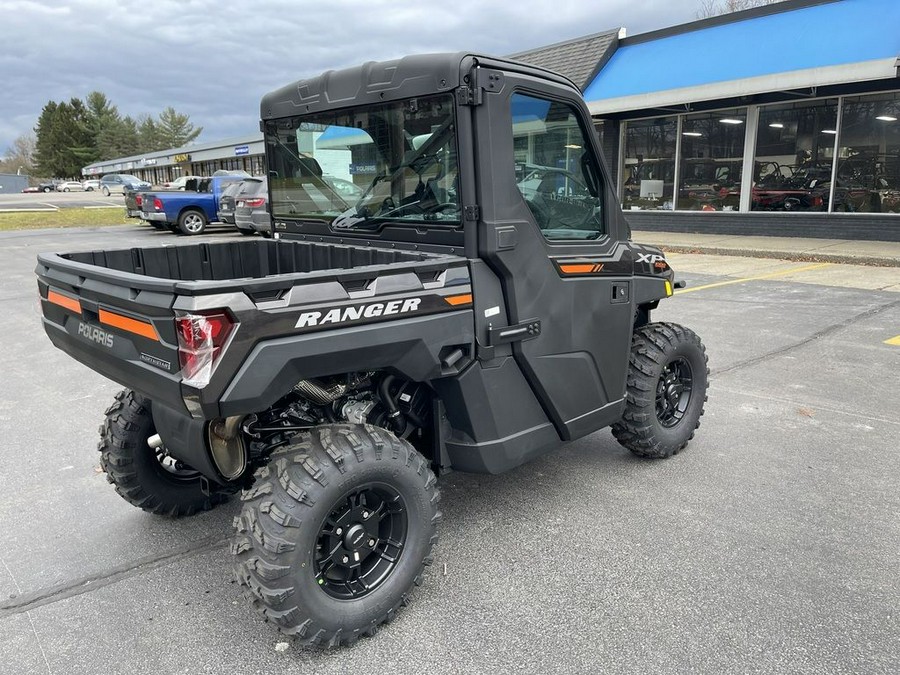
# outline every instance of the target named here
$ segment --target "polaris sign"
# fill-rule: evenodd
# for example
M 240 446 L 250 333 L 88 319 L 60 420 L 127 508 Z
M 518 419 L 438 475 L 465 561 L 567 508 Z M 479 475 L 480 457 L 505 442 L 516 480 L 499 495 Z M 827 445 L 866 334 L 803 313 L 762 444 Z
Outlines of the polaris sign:
M 245 155 L 249 155 L 249 145 L 242 145 L 240 146 L 235 146 L 234 151 L 235 156 Z

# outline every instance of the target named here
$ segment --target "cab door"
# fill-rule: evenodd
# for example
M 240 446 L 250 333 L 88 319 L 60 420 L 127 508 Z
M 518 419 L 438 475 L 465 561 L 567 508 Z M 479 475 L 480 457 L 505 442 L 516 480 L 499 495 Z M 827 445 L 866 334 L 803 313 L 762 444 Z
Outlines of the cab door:
M 494 83 L 472 110 L 475 123 L 476 189 L 481 218 L 478 224 L 478 253 L 500 279 L 510 325 L 492 327 L 491 339 L 497 343 L 510 342 L 517 363 L 563 440 L 575 439 L 618 420 L 624 407 L 625 383 L 634 313 L 631 297 L 632 262 L 613 194 L 609 189 L 587 108 L 571 87 L 527 75 L 480 68 L 476 81 Z

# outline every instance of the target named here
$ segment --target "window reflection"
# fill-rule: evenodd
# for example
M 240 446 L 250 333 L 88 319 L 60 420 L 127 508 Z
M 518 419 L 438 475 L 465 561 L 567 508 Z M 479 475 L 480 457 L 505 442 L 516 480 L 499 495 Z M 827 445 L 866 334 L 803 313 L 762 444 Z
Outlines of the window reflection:
M 673 196 L 677 121 L 676 117 L 663 117 L 652 119 L 626 122 L 623 194 L 623 208 L 633 210 L 673 210 Z
M 685 116 L 682 125 L 680 182 L 677 206 L 679 210 L 724 211 L 738 211 L 740 203 L 740 193 L 746 124 L 746 108 Z
M 782 104 L 760 108 L 751 205 L 751 211 L 824 211 L 828 209 L 837 116 L 837 99 L 829 99 L 821 101 Z
M 845 98 L 842 119 L 838 166 L 835 188 L 835 211 L 900 213 L 900 120 L 900 93 L 889 93 L 870 96 Z

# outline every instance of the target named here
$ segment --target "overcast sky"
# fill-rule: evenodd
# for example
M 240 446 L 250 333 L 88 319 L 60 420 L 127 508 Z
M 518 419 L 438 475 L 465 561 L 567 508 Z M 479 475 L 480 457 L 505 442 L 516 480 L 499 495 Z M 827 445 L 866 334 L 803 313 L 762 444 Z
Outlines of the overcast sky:
M 694 20 L 699 0 L 419 0 L 411 3 L 400 0 L 261 0 L 242 2 L 215 0 L 59 0 L 52 2 L 0 0 L 0 155 L 21 135 L 31 131 L 45 102 L 86 96 L 92 90 L 104 91 L 123 115 L 155 114 L 170 104 L 204 129 L 200 142 L 250 134 L 258 128 L 259 98 L 269 90 L 328 69 L 416 53 L 465 50 L 504 55 L 623 26 L 630 35 Z

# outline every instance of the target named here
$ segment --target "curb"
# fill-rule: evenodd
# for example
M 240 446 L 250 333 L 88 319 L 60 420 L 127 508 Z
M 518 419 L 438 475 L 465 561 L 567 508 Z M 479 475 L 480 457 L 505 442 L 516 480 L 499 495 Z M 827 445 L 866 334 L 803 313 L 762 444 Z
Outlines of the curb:
M 893 257 L 885 257 L 862 255 L 858 256 L 824 253 L 803 252 L 779 250 L 774 251 L 753 249 L 742 249 L 712 246 L 694 245 L 677 245 L 657 244 L 664 252 L 702 254 L 779 259 L 802 262 L 824 262 L 885 267 L 900 267 L 900 259 Z

